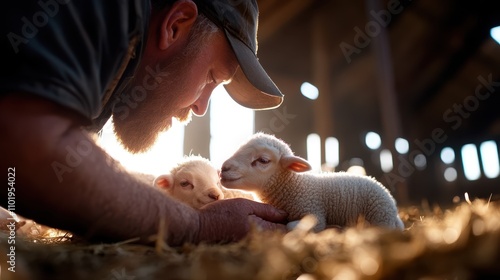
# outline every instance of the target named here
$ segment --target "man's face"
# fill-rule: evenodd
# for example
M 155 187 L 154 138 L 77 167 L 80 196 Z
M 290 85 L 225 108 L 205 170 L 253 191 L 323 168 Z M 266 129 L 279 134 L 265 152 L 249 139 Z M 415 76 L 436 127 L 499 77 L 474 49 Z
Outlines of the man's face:
M 154 63 L 141 63 L 119 106 L 114 107 L 128 106 L 128 115 L 116 111 L 112 113 L 116 134 L 124 146 L 131 152 L 144 152 L 154 144 L 160 132 L 167 130 L 171 126 L 173 117 L 183 122 L 189 122 L 192 113 L 201 116 L 206 112 L 212 91 L 219 84 L 229 82 L 236 71 L 238 66 L 238 62 L 223 33 L 219 30 L 200 43 L 195 41 L 200 39 L 195 36 L 191 36 L 185 47 L 174 55 L 169 57 L 158 57 Z

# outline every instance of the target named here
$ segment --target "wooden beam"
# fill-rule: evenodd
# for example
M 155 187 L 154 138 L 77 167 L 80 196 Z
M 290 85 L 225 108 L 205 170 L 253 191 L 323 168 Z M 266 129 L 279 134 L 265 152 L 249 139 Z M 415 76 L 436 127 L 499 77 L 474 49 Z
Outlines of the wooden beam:
M 281 1 L 279 8 L 275 8 L 272 13 L 267 13 L 267 15 L 260 18 L 259 27 L 258 40 L 260 44 L 265 41 L 271 37 L 281 28 L 297 15 L 302 12 L 310 6 L 315 0 L 290 0 L 288 1 Z M 267 6 L 265 6 L 267 10 L 271 9 Z
M 259 12 L 260 16 L 273 13 L 273 8 L 276 7 L 276 4 L 282 2 L 279 0 L 259 0 L 258 2 Z

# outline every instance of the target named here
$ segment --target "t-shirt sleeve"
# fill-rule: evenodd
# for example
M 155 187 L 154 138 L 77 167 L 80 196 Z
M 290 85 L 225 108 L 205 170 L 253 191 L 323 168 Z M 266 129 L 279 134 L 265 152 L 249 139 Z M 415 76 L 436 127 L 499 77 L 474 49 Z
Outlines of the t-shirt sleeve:
M 146 7 L 141 0 L 40 0 L 38 1 L 8 1 L 7 8 L 1 11 L 4 23 L 0 25 L 1 34 L 0 91 L 1 95 L 18 92 L 26 92 L 46 98 L 77 111 L 89 119 L 93 119 L 100 114 L 103 94 L 115 77 L 127 53 L 131 37 L 140 36 L 144 31 L 144 15 Z

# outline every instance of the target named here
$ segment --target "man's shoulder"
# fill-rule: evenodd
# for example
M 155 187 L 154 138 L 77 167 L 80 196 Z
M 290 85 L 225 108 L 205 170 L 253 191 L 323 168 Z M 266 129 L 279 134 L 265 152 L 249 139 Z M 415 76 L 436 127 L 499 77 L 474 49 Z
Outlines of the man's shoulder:
M 116 78 L 118 71 L 127 55 L 132 37 L 143 39 L 147 32 L 150 10 L 149 0 L 89 0 L 85 1 L 55 0 L 46 1 L 10 1 L 7 8 L 0 12 L 5 20 L 0 29 L 2 33 L 7 35 L 2 38 L 0 50 L 7 58 L 0 67 L 0 94 L 11 92 L 28 92 L 46 98 L 77 111 L 91 120 L 100 114 L 103 96 L 107 88 Z M 142 52 L 140 45 L 135 52 Z

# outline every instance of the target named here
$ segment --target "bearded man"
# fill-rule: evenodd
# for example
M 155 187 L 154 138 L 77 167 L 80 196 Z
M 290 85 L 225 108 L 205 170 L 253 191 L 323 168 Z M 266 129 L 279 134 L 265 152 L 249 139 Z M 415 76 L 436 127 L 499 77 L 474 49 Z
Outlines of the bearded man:
M 7 209 L 7 196 L 15 198 L 15 212 L 49 226 L 71 231 L 89 239 L 114 241 L 140 237 L 144 239 L 159 232 L 160 224 L 165 224 L 165 235 L 161 237 L 171 245 L 179 245 L 185 242 L 213 242 L 238 240 L 246 235 L 252 222 L 265 229 L 282 229 L 287 214 L 268 205 L 242 199 L 216 201 L 199 210 L 195 210 L 162 194 L 131 175 L 94 143 L 92 132 L 99 131 L 112 115 L 116 134 L 130 152 L 144 152 L 154 143 L 159 133 L 169 128 L 173 117 L 187 122 L 192 114 L 202 115 L 206 112 L 212 91 L 218 84 L 224 84 L 233 99 L 244 106 L 257 109 L 274 108 L 281 104 L 283 96 L 258 62 L 256 37 L 258 10 L 255 1 L 207 0 L 137 0 L 119 1 L 43 0 L 25 2 L 9 1 L 3 15 L 1 48 L 4 59 L 0 68 L 0 130 L 3 134 L 0 150 L 0 167 L 12 178 L 0 204 Z

